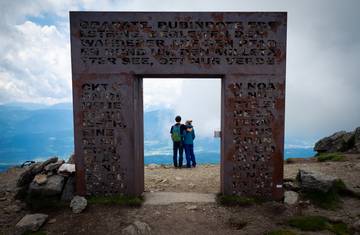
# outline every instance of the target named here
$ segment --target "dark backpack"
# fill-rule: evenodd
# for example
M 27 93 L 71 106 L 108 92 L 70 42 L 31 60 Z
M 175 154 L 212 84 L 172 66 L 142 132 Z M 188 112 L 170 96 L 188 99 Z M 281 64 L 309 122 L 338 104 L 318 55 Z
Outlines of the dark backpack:
M 174 125 L 172 129 L 172 134 L 171 136 L 173 141 L 176 142 L 180 142 L 181 140 L 181 130 L 180 125 Z

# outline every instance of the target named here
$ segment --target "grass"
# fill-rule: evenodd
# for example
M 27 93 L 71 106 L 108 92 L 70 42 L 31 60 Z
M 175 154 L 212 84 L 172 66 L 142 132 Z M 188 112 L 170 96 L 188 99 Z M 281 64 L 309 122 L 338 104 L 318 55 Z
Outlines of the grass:
M 334 223 L 336 224 L 331 224 L 333 225 L 329 228 L 327 229 L 337 235 L 346 235 L 350 234 L 350 233 L 349 229 L 345 223 Z
M 289 230 L 280 229 L 278 230 L 273 230 L 269 232 L 265 233 L 265 235 L 295 235 L 297 234 Z
M 129 196 L 118 195 L 114 196 L 91 196 L 87 198 L 89 204 L 93 204 L 112 205 L 118 205 L 125 206 L 138 207 L 142 205 L 143 201 L 143 197 L 137 197 Z
M 342 202 L 341 199 L 340 195 L 349 196 L 351 196 L 351 191 L 348 190 L 345 184 L 341 179 L 334 181 L 332 188 L 327 192 L 317 191 L 316 190 L 312 191 L 306 191 L 302 193 L 302 196 L 306 199 L 310 200 L 313 204 L 321 208 L 329 210 L 335 210 L 341 207 Z
M 342 202 L 338 193 L 332 190 L 330 190 L 330 191 L 326 193 L 319 191 L 309 191 L 305 192 L 302 194 L 304 198 L 310 200 L 312 204 L 321 208 L 329 210 L 335 210 L 341 207 Z
M 320 231 L 325 230 L 329 227 L 328 226 L 329 223 L 327 218 L 320 216 L 297 216 L 299 217 L 294 217 L 290 219 L 289 219 L 287 223 L 292 227 L 299 229 L 303 231 Z
M 257 198 L 251 197 L 246 197 L 234 195 L 224 195 L 220 193 L 220 194 L 217 195 L 217 202 L 222 205 L 227 206 L 249 206 L 254 204 L 258 204 L 264 201 L 262 200 Z
M 334 161 L 345 161 L 345 157 L 342 153 L 338 153 L 337 152 L 333 153 L 321 153 L 317 155 L 317 159 L 319 162 Z
M 328 218 L 321 216 L 298 216 L 290 219 L 287 222 L 290 226 L 301 230 L 304 231 L 320 231 L 327 230 L 332 232 L 337 235 L 345 235 L 350 234 L 349 230 L 346 224 L 344 223 L 331 223 Z

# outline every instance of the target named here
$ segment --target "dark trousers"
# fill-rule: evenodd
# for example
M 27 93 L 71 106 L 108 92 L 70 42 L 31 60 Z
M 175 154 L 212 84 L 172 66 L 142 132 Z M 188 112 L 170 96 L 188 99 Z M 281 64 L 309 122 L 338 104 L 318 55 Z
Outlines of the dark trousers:
M 173 142 L 173 162 L 175 167 L 182 167 L 183 163 L 183 146 L 182 142 Z M 179 150 L 179 162 L 177 162 L 177 154 Z
M 190 167 L 192 165 L 194 167 L 196 166 L 196 162 L 194 152 L 193 144 L 186 144 L 184 145 L 186 157 L 187 167 Z

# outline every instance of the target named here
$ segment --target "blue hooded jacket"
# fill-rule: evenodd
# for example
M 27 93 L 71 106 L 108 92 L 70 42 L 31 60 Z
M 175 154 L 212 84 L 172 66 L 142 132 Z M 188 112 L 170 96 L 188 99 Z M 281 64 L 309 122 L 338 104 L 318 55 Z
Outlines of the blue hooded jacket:
M 192 145 L 193 143 L 194 138 L 195 140 L 195 133 L 194 129 L 192 125 L 186 125 L 186 127 L 183 132 L 184 144 L 188 144 Z

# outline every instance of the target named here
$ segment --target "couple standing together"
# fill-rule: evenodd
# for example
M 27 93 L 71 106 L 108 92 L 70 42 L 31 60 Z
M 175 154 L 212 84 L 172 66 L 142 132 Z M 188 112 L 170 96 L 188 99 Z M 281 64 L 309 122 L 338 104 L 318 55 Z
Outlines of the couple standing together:
M 173 142 L 173 159 L 174 167 L 177 168 L 177 167 L 181 168 L 183 164 L 183 149 L 185 149 L 186 161 L 186 168 L 196 167 L 196 164 L 194 152 L 193 142 L 195 138 L 195 133 L 194 129 L 192 125 L 192 120 L 186 121 L 185 125 L 181 123 L 181 116 L 176 116 L 175 120 L 176 124 L 172 126 L 170 131 Z M 177 155 L 179 151 L 179 160 L 178 162 Z

